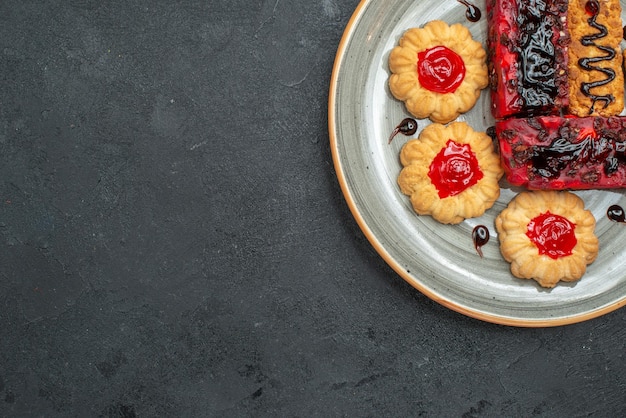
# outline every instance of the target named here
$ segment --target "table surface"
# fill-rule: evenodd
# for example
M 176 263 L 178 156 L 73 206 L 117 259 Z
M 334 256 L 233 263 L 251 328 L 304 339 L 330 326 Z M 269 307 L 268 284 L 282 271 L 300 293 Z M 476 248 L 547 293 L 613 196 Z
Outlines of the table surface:
M 442 416 L 475 417 L 530 416 L 618 416 L 626 410 L 626 309 L 585 322 L 556 328 L 530 329 L 494 325 L 460 315 L 424 297 L 389 268 L 364 237 L 344 201 L 333 166 L 329 143 L 327 105 L 330 76 L 339 41 L 358 0 L 103 1 L 66 1 L 30 2 L 3 0 L 0 9 L 0 416 Z

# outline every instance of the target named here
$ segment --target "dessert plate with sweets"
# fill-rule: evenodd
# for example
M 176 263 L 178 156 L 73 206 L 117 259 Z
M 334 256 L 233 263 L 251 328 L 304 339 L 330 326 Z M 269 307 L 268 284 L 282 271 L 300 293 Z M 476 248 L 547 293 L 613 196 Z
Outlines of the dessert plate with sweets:
M 457 312 L 489 322 L 514 326 L 537 327 L 565 325 L 591 319 L 626 305 L 626 225 L 622 208 L 626 208 L 626 121 L 624 117 L 623 24 L 626 20 L 626 0 L 578 0 L 546 2 L 523 2 L 516 0 L 377 1 L 362 0 L 348 23 L 337 52 L 330 85 L 329 106 L 329 135 L 336 174 L 351 212 L 373 247 L 402 278 L 428 297 Z

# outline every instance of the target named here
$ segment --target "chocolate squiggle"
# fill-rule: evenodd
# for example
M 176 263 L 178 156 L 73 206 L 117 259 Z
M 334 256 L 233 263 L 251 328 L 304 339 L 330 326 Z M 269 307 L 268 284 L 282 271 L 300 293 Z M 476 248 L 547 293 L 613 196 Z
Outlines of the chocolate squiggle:
M 591 93 L 591 89 L 603 86 L 612 82 L 616 76 L 614 69 L 590 65 L 604 61 L 611 61 L 616 55 L 614 48 L 596 44 L 595 41 L 603 38 L 608 35 L 608 29 L 596 21 L 599 11 L 599 3 L 595 0 L 591 0 L 587 2 L 586 9 L 592 15 L 587 21 L 590 26 L 599 32 L 584 36 L 581 40 L 582 45 L 587 46 L 594 46 L 607 55 L 603 56 L 579 59 L 578 64 L 584 69 L 588 71 L 597 71 L 606 75 L 605 79 L 587 83 L 583 82 L 581 85 L 581 91 L 593 101 L 588 114 L 594 113 L 596 102 L 603 102 L 605 108 L 616 99 L 612 94 L 598 95 Z
M 555 16 L 549 12 L 549 6 L 547 2 L 533 2 L 519 1 L 517 22 L 520 28 L 520 35 L 518 52 L 520 59 L 520 64 L 518 70 L 518 90 L 524 102 L 526 107 L 536 110 L 552 106 L 558 91 L 555 80 L 556 66 L 556 48 L 553 42 L 554 33 L 556 25 Z
M 557 138 L 548 146 L 538 146 L 531 151 L 529 156 L 532 163 L 532 169 L 534 173 L 545 178 L 557 178 L 565 170 L 576 172 L 587 163 L 598 164 L 602 163 L 605 175 L 609 176 L 616 172 L 620 164 L 625 163 L 626 153 L 626 142 L 608 138 L 590 135 L 574 143 L 564 138 Z

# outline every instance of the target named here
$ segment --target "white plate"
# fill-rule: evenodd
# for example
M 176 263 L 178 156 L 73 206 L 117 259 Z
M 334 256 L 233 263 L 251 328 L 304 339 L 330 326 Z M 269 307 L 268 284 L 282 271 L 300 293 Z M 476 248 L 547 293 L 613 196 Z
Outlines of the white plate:
M 462 23 L 470 29 L 474 38 L 485 44 L 487 27 L 485 0 L 473 0 L 482 12 L 482 19 L 474 24 L 465 18 L 465 7 L 457 1 L 363 0 L 358 6 L 347 27 L 338 49 L 330 86 L 329 109 L 329 127 L 331 147 L 337 176 L 348 204 L 357 222 L 375 249 L 398 274 L 422 293 L 445 306 L 469 316 L 500 324 L 535 327 L 569 324 L 593 318 L 619 308 L 626 303 L 626 224 L 612 223 L 606 216 L 606 209 L 613 204 L 626 205 L 624 191 L 577 191 L 597 219 L 596 232 L 600 241 L 599 256 L 581 280 L 573 284 L 560 284 L 552 290 L 542 289 L 531 280 L 520 280 L 511 275 L 508 264 L 500 255 L 494 223 L 495 217 L 519 191 L 503 182 L 500 199 L 485 215 L 453 226 L 439 224 L 428 216 L 416 216 L 407 197 L 401 194 L 395 180 L 400 171 L 399 150 L 408 138 L 399 134 L 389 146 L 387 140 L 394 127 L 408 115 L 403 104 L 392 97 L 387 86 L 389 53 L 407 28 L 421 26 L 430 20 L 439 19 L 450 23 Z M 484 130 L 493 125 L 488 94 L 486 89 L 475 107 L 457 120 L 465 121 L 476 130 Z M 484 258 L 478 257 L 472 242 L 471 231 L 478 223 L 489 227 L 491 239 L 483 248 Z M 419 120 L 420 130 L 430 122 Z M 626 0 L 621 5 L 626 10 Z

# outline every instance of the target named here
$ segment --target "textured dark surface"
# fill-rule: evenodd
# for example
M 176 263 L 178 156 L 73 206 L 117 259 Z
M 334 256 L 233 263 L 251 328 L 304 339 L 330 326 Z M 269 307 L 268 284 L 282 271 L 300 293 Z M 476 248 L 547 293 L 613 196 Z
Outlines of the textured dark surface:
M 336 47 L 358 0 L 64 1 L 31 2 L 2 0 L 0 8 L 0 416 L 405 416 L 498 417 L 509 416 L 616 417 L 626 412 L 626 310 L 621 310 L 584 323 L 552 329 L 519 329 L 484 323 L 459 315 L 427 299 L 404 282 L 382 261 L 362 235 L 343 199 L 333 170 L 327 131 L 328 86 Z

